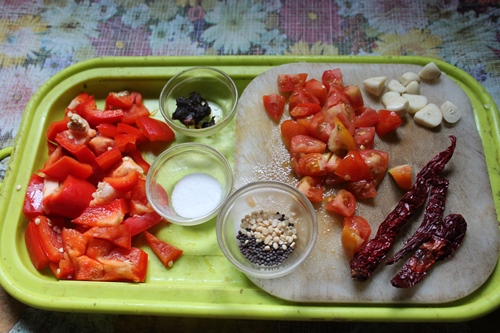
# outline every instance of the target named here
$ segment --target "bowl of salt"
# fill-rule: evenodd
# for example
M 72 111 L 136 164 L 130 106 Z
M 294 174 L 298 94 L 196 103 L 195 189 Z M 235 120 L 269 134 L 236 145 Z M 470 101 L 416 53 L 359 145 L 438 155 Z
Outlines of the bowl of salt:
M 209 146 L 199 143 L 189 142 L 175 145 L 160 154 L 152 164 L 146 178 L 146 192 L 148 200 L 156 212 L 169 222 L 180 225 L 191 226 L 204 223 L 215 217 L 233 188 L 233 173 L 229 163 L 223 154 Z

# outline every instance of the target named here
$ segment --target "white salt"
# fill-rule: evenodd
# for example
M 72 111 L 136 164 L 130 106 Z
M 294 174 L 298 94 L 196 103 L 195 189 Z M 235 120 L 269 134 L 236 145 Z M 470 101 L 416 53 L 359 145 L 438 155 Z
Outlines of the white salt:
M 178 181 L 174 187 L 171 197 L 171 201 L 173 208 L 177 214 L 185 218 L 198 218 L 211 212 L 220 202 L 222 194 L 222 189 L 220 183 L 213 177 L 205 173 L 200 172 L 186 175 Z

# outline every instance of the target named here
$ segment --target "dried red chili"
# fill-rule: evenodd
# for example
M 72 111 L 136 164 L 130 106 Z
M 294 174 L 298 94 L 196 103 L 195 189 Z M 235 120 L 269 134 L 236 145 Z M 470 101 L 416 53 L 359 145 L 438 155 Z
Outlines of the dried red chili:
M 406 193 L 393 210 L 380 225 L 374 238 L 369 241 L 363 248 L 354 255 L 350 262 L 351 274 L 352 278 L 361 281 L 365 281 L 372 276 L 375 270 L 391 249 L 398 234 L 403 226 L 425 202 L 432 184 L 434 177 L 442 172 L 446 164 L 452 157 L 456 144 L 456 136 L 449 136 L 451 143 L 446 150 L 441 152 L 425 165 L 417 175 L 415 183 L 412 188 Z
M 444 260 L 454 253 L 461 243 L 465 235 L 467 228 L 467 223 L 461 214 L 450 214 L 438 225 L 432 234 L 430 240 L 423 243 L 409 259 L 398 274 L 391 280 L 391 284 L 395 287 L 400 288 L 409 288 L 420 282 L 427 274 L 430 268 L 438 261 Z
M 419 245 L 429 240 L 437 227 L 438 227 L 442 220 L 444 211 L 447 191 L 449 184 L 448 180 L 440 176 L 436 176 L 431 188 L 427 205 L 425 211 L 423 221 L 415 233 L 405 242 L 404 247 L 394 254 L 394 255 L 385 261 L 386 265 L 390 265 L 394 263 L 416 249 Z

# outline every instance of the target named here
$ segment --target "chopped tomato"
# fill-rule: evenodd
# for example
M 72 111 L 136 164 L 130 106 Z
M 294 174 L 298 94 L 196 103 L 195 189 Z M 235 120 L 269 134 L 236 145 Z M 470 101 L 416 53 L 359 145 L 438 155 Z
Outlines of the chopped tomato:
M 327 93 L 327 89 L 323 83 L 318 80 L 314 79 L 308 79 L 304 84 L 304 88 L 318 99 L 321 105 L 323 105 L 326 101 Z
M 365 162 L 365 161 L 358 151 L 349 151 L 345 156 L 339 163 L 335 171 L 335 174 L 348 181 L 352 181 L 369 180 L 373 179 L 373 175 L 371 170 L 369 166 Z
M 96 226 L 101 227 L 105 227 L 118 225 L 123 222 L 125 215 L 128 211 L 128 207 L 127 203 L 124 198 L 118 198 L 120 199 L 115 199 L 110 202 L 102 204 L 98 204 L 91 206 L 86 207 L 80 215 L 71 221 L 75 223 L 92 227 Z
M 359 200 L 364 199 L 374 198 L 377 194 L 377 190 L 373 180 L 361 180 L 359 181 L 350 181 L 346 183 L 345 189 L 352 193 L 355 197 L 355 198 Z
M 371 108 L 365 108 L 365 110 L 354 118 L 354 125 L 356 128 L 361 127 L 371 127 L 376 126 L 376 125 L 379 121 L 379 113 L 375 110 Z
M 373 176 L 374 185 L 377 187 L 383 179 L 387 171 L 389 160 L 389 153 L 381 150 L 369 149 L 359 151 L 359 153 L 367 165 L 370 169 Z
M 354 214 L 356 207 L 356 199 L 354 195 L 348 191 L 344 189 L 340 189 L 336 195 L 325 198 L 326 203 L 325 208 L 327 211 L 335 213 L 341 215 L 345 217 L 351 216 Z
M 297 156 L 302 154 L 315 153 L 324 153 L 327 147 L 326 143 L 314 138 L 307 135 L 297 135 L 292 137 L 290 145 L 290 154 L 293 156 Z
M 301 86 L 296 88 L 295 88 L 291 94 L 288 100 L 289 104 L 289 110 L 293 110 L 294 107 L 300 104 L 307 103 L 321 104 L 318 98 L 311 92 L 305 89 L 305 88 Z
M 180 249 L 156 237 L 152 234 L 144 230 L 145 237 L 148 244 L 158 258 L 166 268 L 172 267 L 175 261 L 182 255 L 183 251 Z
M 33 174 L 31 177 L 27 188 L 23 206 L 23 213 L 25 217 L 29 220 L 43 214 L 43 197 L 44 179 L 36 174 Z
M 323 189 L 322 182 L 320 179 L 308 176 L 302 177 L 297 186 L 297 189 L 301 192 L 312 202 L 322 202 L 323 198 Z
M 36 225 L 34 221 L 29 221 L 25 233 L 25 243 L 27 248 L 28 254 L 35 269 L 40 270 L 48 266 L 50 260 L 46 254 L 41 244 L 40 235 L 37 229 Z
M 295 118 L 298 118 L 310 116 L 322 111 L 322 109 L 320 105 L 315 103 L 303 103 L 296 106 L 290 111 L 290 115 Z
M 355 132 L 353 137 L 356 144 L 357 150 L 372 149 L 373 149 L 374 145 L 375 133 L 375 127 L 360 127 L 355 129 Z
M 354 134 L 354 112 L 349 104 L 340 103 L 323 110 L 325 118 L 328 122 L 333 122 L 335 118 L 341 121 L 344 126 L 349 132 L 349 133 Z
M 319 112 L 312 117 L 307 119 L 308 130 L 311 136 L 325 143 L 327 143 L 329 139 L 331 133 L 334 127 L 333 122 L 329 121 L 325 118 L 325 112 Z
M 336 154 L 332 153 L 330 153 L 329 157 L 328 155 L 328 160 L 326 165 L 325 168 L 328 174 L 334 174 L 335 171 L 338 165 L 342 159 L 342 157 Z
M 287 119 L 281 123 L 280 128 L 281 132 L 281 136 L 286 148 L 289 149 L 290 147 L 291 141 L 294 136 L 299 135 L 304 135 L 308 134 L 308 131 L 306 127 L 301 125 L 297 122 L 293 120 L 289 119 Z
M 279 74 L 277 80 L 278 86 L 278 90 L 283 93 L 284 92 L 290 92 L 294 90 L 295 88 L 299 86 L 303 86 L 307 79 L 308 74 L 306 73 L 299 73 L 297 74 Z
M 361 89 L 356 85 L 350 85 L 343 88 L 346 95 L 349 99 L 350 100 L 350 104 L 355 110 L 364 106 L 364 102 L 363 97 L 361 93 Z
M 394 166 L 388 170 L 389 173 L 400 188 L 404 190 L 410 190 L 412 187 L 412 169 L 411 165 L 407 164 L 403 164 L 403 165 Z
M 371 227 L 365 218 L 357 215 L 354 215 L 349 217 L 344 217 L 343 224 L 343 228 L 341 236 L 341 240 L 343 248 L 345 252 L 348 256 L 352 258 L 356 252 L 357 252 L 367 243 L 371 233 Z
M 325 70 L 322 75 L 322 83 L 327 87 L 335 86 L 339 86 L 343 87 L 343 75 L 340 69 L 337 68 L 333 69 Z
M 298 164 L 297 166 L 298 170 L 298 174 L 305 176 L 320 177 L 326 175 L 326 168 L 327 160 L 325 156 L 321 153 L 309 153 L 301 156 L 298 160 Z
M 175 139 L 175 134 L 173 130 L 165 123 L 159 120 L 145 116 L 140 116 L 136 118 L 136 124 L 141 131 L 142 131 L 149 141 L 155 141 L 170 142 Z
M 353 151 L 357 149 L 356 143 L 353 137 L 343 124 L 338 118 L 334 118 L 333 121 L 334 126 L 329 138 L 328 143 L 328 149 L 332 152 L 336 154 L 343 155 L 349 151 Z
M 383 136 L 397 129 L 403 122 L 403 121 L 399 115 L 393 111 L 385 110 L 378 110 L 379 117 L 379 121 L 376 125 L 376 131 L 378 136 Z
M 350 100 L 348 96 L 345 94 L 344 89 L 340 86 L 334 85 L 330 87 L 327 95 L 327 99 L 324 106 L 324 109 L 328 109 L 336 105 L 341 104 L 350 104 Z
M 262 98 L 264 108 L 266 112 L 270 118 L 276 121 L 280 120 L 284 112 L 286 103 L 286 98 L 281 95 L 273 93 L 273 94 L 264 95 Z

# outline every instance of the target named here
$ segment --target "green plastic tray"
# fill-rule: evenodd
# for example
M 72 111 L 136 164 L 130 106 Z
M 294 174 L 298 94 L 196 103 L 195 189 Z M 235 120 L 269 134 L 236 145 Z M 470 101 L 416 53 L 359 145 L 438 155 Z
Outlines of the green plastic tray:
M 467 297 L 446 304 L 315 304 L 294 303 L 275 298 L 253 285 L 246 277 L 231 266 L 218 247 L 215 235 L 215 219 L 205 225 L 186 228 L 163 224 L 153 231 L 186 251 L 172 270 L 165 270 L 140 238 L 135 243 L 150 253 L 147 282 L 140 284 L 126 283 L 66 281 L 57 281 L 49 271 L 38 272 L 33 268 L 26 251 L 24 240 L 26 221 L 22 215 L 22 205 L 27 184 L 31 174 L 42 166 L 47 154 L 44 133 L 50 122 L 61 117 L 70 100 L 80 92 L 85 91 L 95 95 L 101 103 L 108 92 L 124 89 L 137 90 L 143 94 L 150 111 L 156 111 L 160 90 L 168 79 L 183 69 L 200 65 L 217 67 L 230 75 L 235 81 L 241 93 L 251 80 L 270 67 L 292 62 L 315 62 L 391 64 L 392 63 L 425 65 L 432 60 L 469 95 L 473 106 L 477 127 L 483 142 L 497 215 L 500 211 L 500 175 L 498 171 L 500 156 L 499 114 L 495 103 L 482 86 L 469 75 L 453 66 L 435 59 L 415 57 L 249 57 L 228 56 L 222 57 L 118 57 L 92 59 L 69 67 L 48 80 L 33 96 L 26 108 L 10 160 L 6 176 L 0 191 L 0 283 L 7 292 L 20 301 L 34 307 L 51 310 L 83 312 L 256 319 L 316 320 L 409 321 L 452 321 L 467 320 L 487 314 L 500 306 L 500 269 L 498 265 L 486 283 Z M 235 133 L 235 121 L 216 137 L 196 140 L 214 145 L 232 161 Z M 149 160 L 164 147 L 152 147 L 144 155 Z M 177 143 L 188 140 L 179 135 Z

